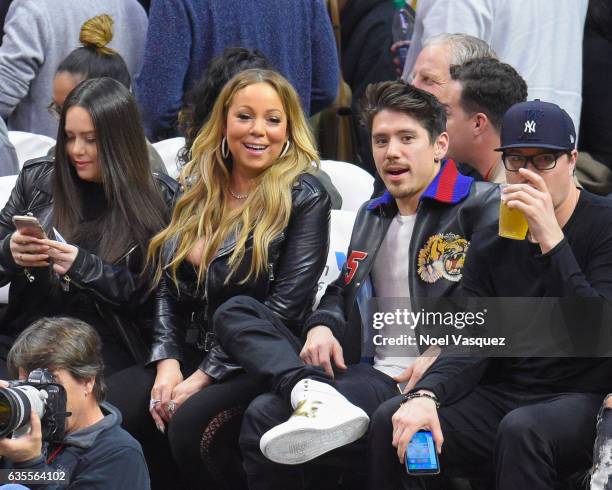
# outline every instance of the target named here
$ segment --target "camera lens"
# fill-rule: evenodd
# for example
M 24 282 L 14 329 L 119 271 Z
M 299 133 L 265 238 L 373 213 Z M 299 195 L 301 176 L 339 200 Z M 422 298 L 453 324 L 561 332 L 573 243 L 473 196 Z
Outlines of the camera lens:
M 20 390 L 10 388 L 0 389 L 0 437 L 4 437 L 11 433 L 23 423 L 24 419 L 28 421 L 30 414 L 30 410 L 29 401 L 24 393 Z M 24 417 L 26 410 L 28 419 Z
M 29 423 L 31 411 L 33 408 L 41 418 L 44 413 L 44 404 L 39 391 L 36 387 L 26 385 L 12 388 L 0 388 L 0 437 L 4 437 L 10 434 Z
M 10 421 L 10 417 L 12 412 L 10 404 L 4 394 L 0 392 L 0 431 L 4 431 L 7 426 L 9 425 Z

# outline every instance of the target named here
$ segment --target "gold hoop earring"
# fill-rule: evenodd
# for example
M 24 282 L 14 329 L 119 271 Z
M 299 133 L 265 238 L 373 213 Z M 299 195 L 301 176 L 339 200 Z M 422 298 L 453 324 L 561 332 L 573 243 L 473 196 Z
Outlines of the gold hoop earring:
M 226 159 L 229 157 L 229 148 L 226 137 L 224 136 L 221 143 L 221 153 L 223 158 Z

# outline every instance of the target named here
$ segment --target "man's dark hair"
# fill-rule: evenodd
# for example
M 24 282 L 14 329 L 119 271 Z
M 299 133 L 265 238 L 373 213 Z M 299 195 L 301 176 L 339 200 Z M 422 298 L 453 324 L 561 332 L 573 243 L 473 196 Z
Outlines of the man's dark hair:
M 23 331 L 17 338 L 7 356 L 7 366 L 13 376 L 18 376 L 19 367 L 28 373 L 37 368 L 45 368 L 50 370 L 65 369 L 76 379 L 82 381 L 94 378 L 93 395 L 98 402 L 103 402 L 105 395 L 105 385 L 103 377 L 104 364 L 102 358 L 100 335 L 90 325 L 78 319 L 66 317 L 49 317 L 39 319 Z
M 370 84 L 366 89 L 365 95 L 362 101 L 361 116 L 370 133 L 374 117 L 381 111 L 386 110 L 400 112 L 415 118 L 427 130 L 431 144 L 446 128 L 446 115 L 444 106 L 431 94 L 405 82 L 399 81 L 387 81 Z
M 499 133 L 503 117 L 507 110 L 516 103 L 527 101 L 527 86 L 525 81 L 512 66 L 492 58 L 480 58 L 458 65 L 451 66 L 450 71 L 452 80 L 458 81 L 462 87 L 460 103 L 464 111 L 469 114 L 481 112 L 485 114 Z

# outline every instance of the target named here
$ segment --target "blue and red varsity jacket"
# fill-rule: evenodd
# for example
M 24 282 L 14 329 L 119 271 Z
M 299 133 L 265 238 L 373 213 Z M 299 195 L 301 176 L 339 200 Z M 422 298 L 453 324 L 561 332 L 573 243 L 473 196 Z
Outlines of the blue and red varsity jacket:
M 408 282 L 411 298 L 431 298 L 458 294 L 465 260 L 471 238 L 475 231 L 498 220 L 499 196 L 499 186 L 484 182 L 475 182 L 473 178 L 460 174 L 453 160 L 446 160 L 437 175 L 421 196 L 413 232 L 408 251 L 410 261 Z M 345 361 L 349 363 L 359 362 L 361 357 L 362 331 L 369 316 L 364 313 L 366 299 L 376 295 L 371 286 L 370 275 L 377 253 L 391 223 L 398 210 L 394 198 L 386 191 L 382 196 L 364 203 L 357 214 L 345 263 L 338 279 L 329 285 L 317 308 L 305 322 L 304 335 L 312 328 L 319 325 L 328 326 L 343 347 Z

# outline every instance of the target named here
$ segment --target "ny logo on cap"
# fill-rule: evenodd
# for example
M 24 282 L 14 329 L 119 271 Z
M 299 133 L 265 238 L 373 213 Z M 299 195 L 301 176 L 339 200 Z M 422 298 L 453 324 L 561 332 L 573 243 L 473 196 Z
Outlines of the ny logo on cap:
M 544 111 L 537 109 L 526 109 L 524 116 L 524 128 L 523 133 L 521 137 L 522 139 L 531 140 L 535 138 L 536 130 L 540 125 L 542 121 L 544 115 Z
M 533 120 L 529 121 L 529 120 L 525 122 L 525 126 L 524 133 L 535 133 L 536 131 L 536 121 Z

